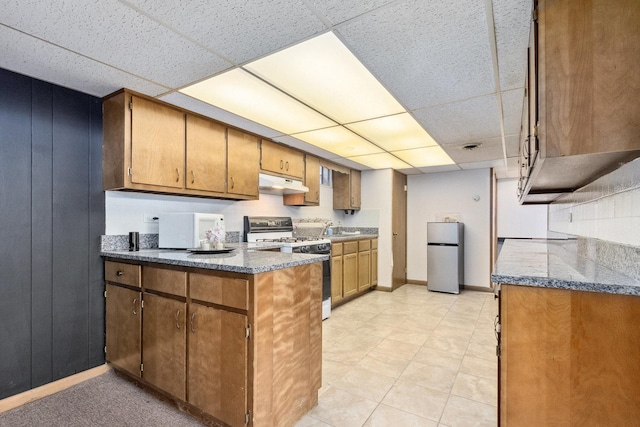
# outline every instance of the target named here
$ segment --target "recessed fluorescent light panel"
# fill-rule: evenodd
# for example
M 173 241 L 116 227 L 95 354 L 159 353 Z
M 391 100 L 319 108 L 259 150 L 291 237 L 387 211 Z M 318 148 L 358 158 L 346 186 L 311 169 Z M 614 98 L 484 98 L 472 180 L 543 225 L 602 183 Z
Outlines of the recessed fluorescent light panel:
M 405 110 L 396 100 L 333 33 L 329 32 L 246 65 L 244 68 L 341 124 L 404 112 Z
M 224 73 L 182 89 L 181 92 L 192 97 L 281 132 L 287 134 L 334 126 L 336 123 L 273 87 L 241 69 L 234 69 Z
M 339 156 L 346 157 L 377 153 L 381 153 L 385 151 L 341 126 L 337 126 L 293 135 L 292 136 L 303 141 L 333 153 Z
M 390 154 L 385 152 L 385 153 L 374 154 L 354 157 L 348 157 L 348 159 L 364 165 L 374 169 L 407 169 L 412 167 L 408 164 Z
M 454 163 L 432 138 L 333 33 L 329 32 L 250 63 L 180 90 L 184 94 L 223 109 L 330 152 L 374 169 L 386 168 L 403 169 L 423 166 L 446 165 Z
M 352 130 L 388 151 L 400 150 L 433 146 L 438 145 L 435 141 L 415 120 L 410 114 L 406 113 L 394 115 L 344 125 L 348 128 Z
M 430 147 L 408 150 L 394 151 L 393 154 L 414 167 L 425 167 L 455 164 L 449 156 L 439 145 Z

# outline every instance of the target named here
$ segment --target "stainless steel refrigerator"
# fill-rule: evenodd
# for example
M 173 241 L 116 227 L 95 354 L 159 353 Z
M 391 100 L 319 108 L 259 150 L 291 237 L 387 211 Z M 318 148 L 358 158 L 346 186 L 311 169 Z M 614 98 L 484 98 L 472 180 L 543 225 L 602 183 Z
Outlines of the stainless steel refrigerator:
M 427 285 L 429 290 L 450 293 L 458 294 L 464 278 L 464 228 L 463 223 L 453 222 L 427 222 Z

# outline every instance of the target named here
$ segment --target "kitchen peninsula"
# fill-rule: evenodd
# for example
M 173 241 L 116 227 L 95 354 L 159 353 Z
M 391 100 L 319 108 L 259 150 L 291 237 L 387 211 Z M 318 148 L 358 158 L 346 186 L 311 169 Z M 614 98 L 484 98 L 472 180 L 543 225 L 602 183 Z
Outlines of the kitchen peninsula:
M 535 426 L 546 425 L 562 426 L 577 425 L 636 425 L 640 416 L 640 340 L 640 282 L 633 274 L 625 275 L 608 267 L 607 252 L 626 252 L 629 267 L 633 268 L 632 258 L 638 252 L 632 247 L 597 247 L 586 239 L 572 240 L 506 240 L 492 276 L 500 297 L 499 318 L 497 323 L 499 366 L 499 425 Z
M 120 251 L 104 251 L 100 254 L 105 258 L 107 361 L 120 373 L 168 399 L 181 408 L 211 425 L 250 426 L 291 426 L 316 404 L 321 383 L 322 332 L 321 317 L 322 282 L 322 263 L 329 255 L 290 254 L 252 249 L 246 243 L 228 244 L 235 249 L 229 254 L 202 255 L 181 251 L 150 249 L 136 252 Z

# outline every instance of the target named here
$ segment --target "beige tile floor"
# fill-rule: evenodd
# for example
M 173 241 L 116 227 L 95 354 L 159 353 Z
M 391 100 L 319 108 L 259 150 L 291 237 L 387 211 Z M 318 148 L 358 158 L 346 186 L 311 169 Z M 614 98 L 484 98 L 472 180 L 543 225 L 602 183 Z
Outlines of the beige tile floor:
M 319 404 L 297 423 L 297 427 L 353 427 L 412 426 L 441 427 L 496 426 L 497 380 L 497 366 L 493 322 L 497 312 L 497 303 L 490 292 L 464 291 L 459 295 L 428 292 L 425 286 L 406 285 L 393 292 L 371 292 L 334 310 L 331 317 L 323 322 L 323 387 L 319 390 Z

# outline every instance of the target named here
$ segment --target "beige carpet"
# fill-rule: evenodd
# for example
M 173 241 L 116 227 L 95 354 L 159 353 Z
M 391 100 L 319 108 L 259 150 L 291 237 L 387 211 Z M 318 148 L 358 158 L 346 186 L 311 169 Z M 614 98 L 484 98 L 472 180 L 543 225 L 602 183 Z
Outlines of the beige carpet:
M 110 371 L 100 376 L 89 380 L 58 393 L 0 414 L 0 427 L 54 427 L 63 426 L 67 427 L 120 426 L 203 426 L 199 421 L 145 392 L 133 384 Z

